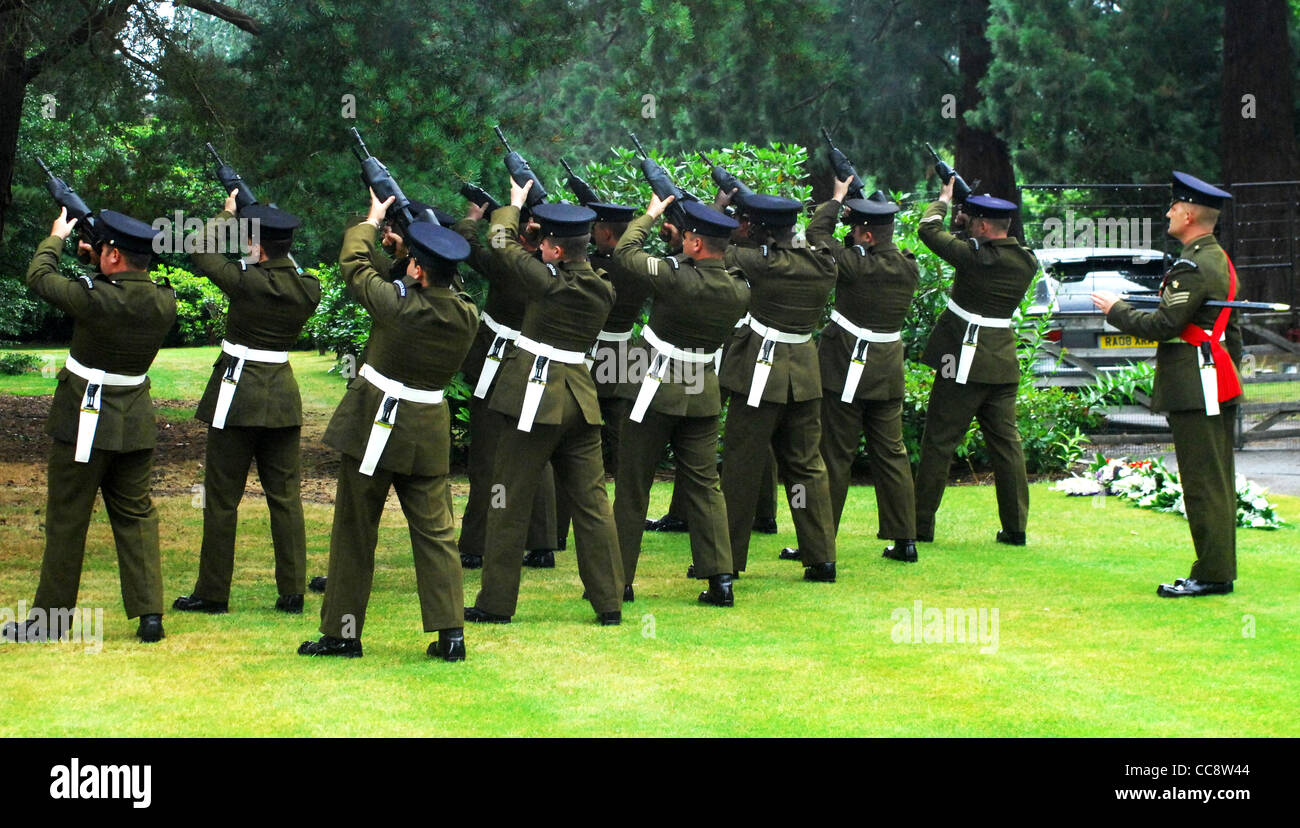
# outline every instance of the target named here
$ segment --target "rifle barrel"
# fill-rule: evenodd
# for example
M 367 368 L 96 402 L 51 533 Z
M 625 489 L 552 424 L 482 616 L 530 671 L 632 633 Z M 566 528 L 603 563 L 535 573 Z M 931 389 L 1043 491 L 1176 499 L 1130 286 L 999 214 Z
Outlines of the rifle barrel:
M 629 131 L 628 133 L 632 140 L 638 152 L 641 154 L 642 158 L 648 158 L 648 155 L 634 132 Z
M 508 153 L 513 152 L 502 130 L 499 125 L 493 127 L 494 128 L 495 133 L 502 144 Z

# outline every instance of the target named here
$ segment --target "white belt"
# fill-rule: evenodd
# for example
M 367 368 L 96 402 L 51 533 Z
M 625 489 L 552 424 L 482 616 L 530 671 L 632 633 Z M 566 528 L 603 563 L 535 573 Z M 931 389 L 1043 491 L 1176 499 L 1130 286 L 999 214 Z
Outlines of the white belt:
M 532 366 L 529 370 L 529 375 L 519 422 L 516 428 L 526 432 L 530 432 L 547 383 L 550 362 L 554 361 L 566 364 L 583 364 L 587 355 L 583 352 L 564 350 L 533 340 L 521 334 L 516 340 L 517 347 L 534 355 Z
M 812 333 L 798 334 L 786 332 L 764 325 L 747 314 L 747 325 L 764 339 L 758 349 L 747 404 L 752 407 L 758 407 L 773 365 L 774 349 L 776 344 L 802 344 L 811 340 Z
M 368 364 L 364 364 L 358 374 L 384 393 L 373 423 L 360 468 L 362 474 L 372 476 L 394 426 L 399 402 L 403 400 L 416 403 L 439 404 L 443 402 L 444 393 L 441 389 L 433 391 L 410 388 L 401 383 L 386 377 Z
M 229 409 L 246 360 L 274 364 L 283 364 L 288 362 L 288 352 L 256 349 L 228 342 L 222 339 L 222 351 L 233 358 L 222 376 L 212 426 L 218 429 L 224 428 Z
M 630 340 L 632 335 L 632 329 L 629 328 L 627 331 L 617 332 L 613 332 L 602 330 L 598 333 L 596 337 L 598 341 L 613 342 L 620 342 Z
M 961 348 L 956 380 L 957 384 L 966 384 L 977 347 L 979 328 L 984 327 L 1009 329 L 1013 321 L 1009 318 L 1001 318 L 987 317 L 971 313 L 962 308 L 950 298 L 947 304 L 947 308 L 968 324 Z
M 134 387 L 143 384 L 147 379 L 147 375 L 123 375 L 90 368 L 80 363 L 69 354 L 64 365 L 69 371 L 88 382 L 81 402 L 74 458 L 76 462 L 85 463 L 89 462 L 102 402 L 102 386 Z
M 865 365 L 867 350 L 871 342 L 881 343 L 898 341 L 902 338 L 900 332 L 880 333 L 853 324 L 837 310 L 833 310 L 830 319 L 856 338 L 851 354 L 845 385 L 842 391 L 841 402 L 851 403 L 856 393 Z
M 650 368 L 642 382 L 630 418 L 636 422 L 642 422 L 644 414 L 662 382 L 662 376 L 668 365 L 670 358 L 693 364 L 703 364 L 715 362 L 718 352 L 709 352 L 691 351 L 678 348 L 662 340 L 648 325 L 643 328 L 643 336 L 655 351 Z
M 521 331 L 509 328 L 497 322 L 484 311 L 480 316 L 482 320 L 494 334 L 493 341 L 484 360 L 479 379 L 473 392 L 474 396 L 481 399 L 485 398 L 490 387 L 504 355 L 505 345 L 517 339 Z

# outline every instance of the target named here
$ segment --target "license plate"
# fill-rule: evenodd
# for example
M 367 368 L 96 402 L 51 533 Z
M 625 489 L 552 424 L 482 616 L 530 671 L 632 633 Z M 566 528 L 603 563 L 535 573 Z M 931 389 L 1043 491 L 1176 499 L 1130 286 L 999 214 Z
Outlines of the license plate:
M 1132 335 L 1121 335 L 1103 335 L 1099 336 L 1099 347 L 1104 348 L 1154 348 L 1157 344 L 1156 342 L 1139 338 Z

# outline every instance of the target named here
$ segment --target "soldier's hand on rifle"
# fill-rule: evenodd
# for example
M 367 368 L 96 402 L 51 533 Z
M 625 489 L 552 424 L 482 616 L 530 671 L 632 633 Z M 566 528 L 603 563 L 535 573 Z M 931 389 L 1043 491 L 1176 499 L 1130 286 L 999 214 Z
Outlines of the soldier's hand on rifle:
M 668 205 L 675 201 L 675 196 L 668 196 L 665 200 L 660 200 L 657 195 L 652 195 L 646 214 L 656 219 L 660 217 L 664 212 Z
M 465 218 L 471 220 L 480 220 L 487 214 L 487 204 L 475 204 L 471 201 L 466 211 Z
M 534 181 L 530 178 L 523 187 L 520 187 L 511 176 L 511 196 L 510 201 L 511 205 L 517 208 L 522 208 L 526 203 L 528 194 L 531 190 Z
M 55 219 L 51 229 L 51 235 L 56 236 L 65 241 L 78 220 L 74 218 L 70 220 L 67 217 L 67 208 L 61 208 L 60 216 Z
M 954 190 L 954 185 L 957 177 L 954 175 L 943 185 L 938 199 L 946 204 L 951 204 Z
M 841 180 L 837 176 L 834 180 L 832 198 L 842 204 L 846 199 L 852 179 Z
M 372 190 L 370 190 L 371 199 L 371 203 L 368 214 L 367 220 L 377 225 L 382 225 L 387 209 L 395 200 L 395 196 L 391 196 L 382 202 L 379 201 Z
M 670 221 L 665 221 L 661 226 L 659 233 L 659 238 L 667 244 L 670 250 L 675 250 L 680 249 L 681 244 L 680 229 Z
M 230 191 L 224 203 L 224 210 L 229 213 L 234 214 L 237 212 L 237 206 L 236 195 L 239 191 L 235 189 Z
M 719 209 L 724 208 L 732 203 L 734 196 L 739 192 L 739 188 L 735 187 L 729 192 L 725 192 L 720 189 L 715 197 L 714 206 Z
M 1120 298 L 1117 294 L 1106 291 L 1098 291 L 1091 294 L 1091 299 L 1094 305 L 1104 313 L 1108 313 L 1111 308 Z
M 404 245 L 404 239 L 394 231 L 391 224 L 384 224 L 381 233 L 382 235 L 381 244 L 392 247 L 394 257 L 399 259 L 403 258 L 407 255 L 407 251 Z
M 957 206 L 952 222 L 952 227 L 959 229 L 965 228 L 969 223 L 969 217 L 965 211 L 963 204 Z

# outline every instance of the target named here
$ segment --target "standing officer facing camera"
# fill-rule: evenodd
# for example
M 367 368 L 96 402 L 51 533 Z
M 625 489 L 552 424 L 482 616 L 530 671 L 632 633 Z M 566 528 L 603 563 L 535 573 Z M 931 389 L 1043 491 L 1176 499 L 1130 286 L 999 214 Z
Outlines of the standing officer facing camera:
M 163 599 L 157 513 L 150 498 L 152 463 L 157 431 L 147 372 L 176 316 L 175 294 L 170 285 L 154 283 L 147 277 L 158 231 L 144 222 L 110 210 L 100 210 L 97 220 L 101 242 L 97 251 L 82 241 L 78 247 L 98 267 L 99 275 L 70 280 L 59 274 L 59 259 L 66 239 L 77 220 L 67 221 L 66 208 L 54 222 L 50 236 L 39 246 L 26 275 L 27 287 L 75 320 L 66 366 L 61 370 L 45 431 L 53 439 L 48 464 L 44 556 L 31 616 L 26 621 L 6 624 L 0 636 L 12 642 L 55 640 L 66 633 L 77 601 L 88 527 L 97 493 L 101 491 L 116 543 L 123 600 L 128 618 L 140 618 L 137 636 L 146 643 L 163 639 Z
M 1232 195 L 1184 172 L 1173 172 L 1173 201 L 1167 213 L 1169 235 L 1182 243 L 1181 257 L 1171 266 L 1161 286 L 1159 307 L 1151 312 L 1138 310 L 1109 291 L 1092 294 L 1093 302 L 1119 330 L 1158 342 L 1153 409 L 1166 411 L 1173 437 L 1188 521 L 1196 555 L 1189 577 L 1160 585 L 1156 593 L 1162 597 L 1190 597 L 1231 593 L 1236 575 L 1235 542 L 1237 500 L 1233 440 L 1237 406 L 1243 399 L 1238 367 L 1242 354 L 1241 331 L 1234 310 L 1205 305 L 1208 300 L 1234 300 L 1239 288 L 1235 269 L 1213 234 L 1223 202 Z

